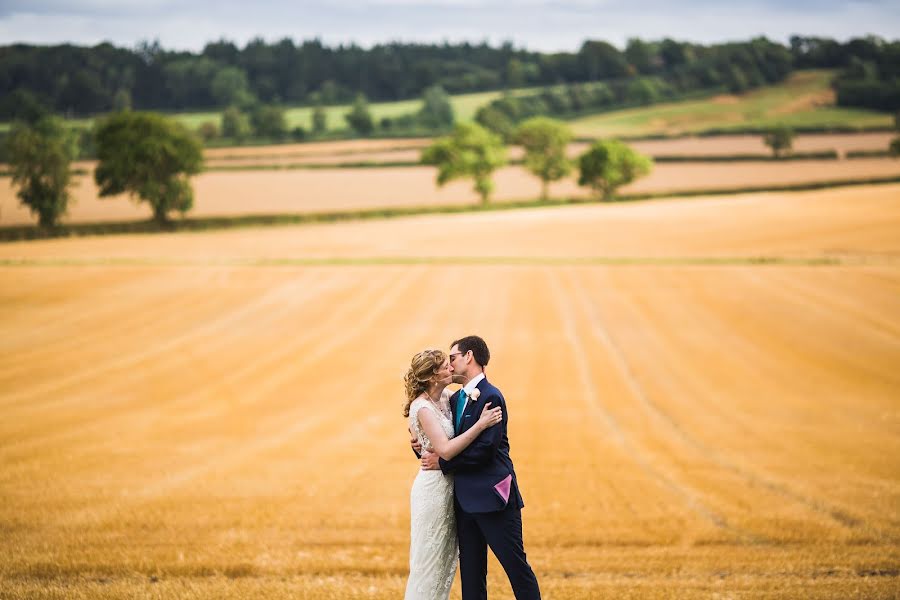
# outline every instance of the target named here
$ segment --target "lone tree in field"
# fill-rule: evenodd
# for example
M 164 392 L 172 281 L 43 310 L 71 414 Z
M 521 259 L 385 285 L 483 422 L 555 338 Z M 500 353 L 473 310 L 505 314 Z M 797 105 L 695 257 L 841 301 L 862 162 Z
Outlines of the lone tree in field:
M 455 126 L 452 135 L 438 139 L 423 151 L 421 158 L 423 163 L 438 166 L 437 185 L 442 186 L 453 179 L 473 178 L 475 191 L 480 195 L 483 204 L 487 203 L 494 186 L 491 178 L 494 171 L 506 163 L 506 150 L 500 138 L 475 123 L 460 123 Z
M 182 125 L 155 113 L 143 112 L 124 112 L 111 115 L 97 124 L 95 135 L 98 165 L 95 171 L 95 180 L 100 189 L 100 197 L 128 192 L 139 201 L 146 201 L 152 206 L 154 220 L 161 224 L 167 223 L 169 211 L 177 210 L 184 214 L 193 206 L 193 192 L 188 177 L 199 172 L 202 166 L 202 147 L 198 139 Z
M 422 96 L 423 104 L 418 114 L 418 118 L 423 125 L 430 129 L 446 129 L 452 127 L 455 121 L 454 113 L 449 96 L 441 86 L 437 85 L 427 88 Z
M 794 132 L 790 127 L 784 126 L 777 126 L 764 136 L 764 144 L 771 148 L 775 157 L 779 158 L 791 150 L 794 136 Z
M 364 95 L 359 94 L 356 99 L 350 112 L 345 114 L 345 118 L 349 126 L 360 135 L 365 137 L 372 133 L 374 129 L 374 122 L 369 109 L 367 101 Z
M 221 130 L 224 137 L 229 138 L 237 142 L 241 142 L 247 138 L 251 132 L 251 126 L 249 117 L 236 106 L 230 106 L 222 113 L 222 125 Z
M 602 200 L 611 200 L 619 186 L 627 184 L 638 178 L 648 174 L 652 168 L 652 160 L 634 150 L 620 141 L 616 140 L 596 141 L 590 149 L 580 156 L 578 161 L 580 173 L 578 185 L 591 187 Z
M 895 131 L 899 134 L 894 138 L 892 139 L 889 145 L 889 152 L 892 157 L 900 157 L 900 110 L 895 115 L 894 124 L 895 122 Z
M 313 110 L 311 118 L 312 122 L 312 130 L 314 135 L 321 135 L 325 133 L 327 129 L 327 115 L 324 107 L 319 104 Z
M 13 184 L 19 187 L 17 194 L 22 203 L 38 216 L 40 226 L 49 228 L 56 225 L 59 217 L 65 214 L 70 196 L 68 189 L 71 179 L 70 164 L 77 154 L 77 142 L 74 132 L 67 130 L 59 118 L 44 115 L 31 124 L 21 121 L 14 124 L 7 141 L 7 148 Z
M 274 105 L 256 105 L 253 110 L 250 117 L 253 126 L 254 132 L 257 137 L 281 140 L 286 136 L 288 131 L 284 111 L 281 107 Z
M 573 136 L 569 128 L 560 121 L 545 117 L 533 117 L 520 124 L 515 133 L 515 141 L 524 147 L 525 153 L 524 162 L 526 169 L 539 178 L 542 182 L 541 200 L 546 200 L 548 196 L 548 187 L 550 182 L 559 180 L 568 175 L 572 169 L 572 163 L 566 156 L 566 148 Z

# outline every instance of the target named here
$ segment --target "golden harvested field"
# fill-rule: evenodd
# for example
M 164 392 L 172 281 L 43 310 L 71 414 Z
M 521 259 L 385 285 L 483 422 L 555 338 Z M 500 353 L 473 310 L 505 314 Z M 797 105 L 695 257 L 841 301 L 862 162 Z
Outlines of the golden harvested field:
M 434 167 L 417 166 L 381 168 L 207 172 L 194 178 L 195 205 L 190 214 L 197 217 L 259 214 L 325 212 L 398 207 L 464 205 L 478 203 L 470 181 L 456 181 L 442 188 L 436 188 Z M 849 161 L 796 161 L 773 163 L 745 162 L 723 163 L 663 163 L 656 165 L 651 175 L 621 189 L 625 193 L 658 193 L 770 185 L 782 185 L 820 181 L 900 175 L 900 161 L 888 159 L 860 159 Z M 149 219 L 151 213 L 148 205 L 134 203 L 125 195 L 100 199 L 92 175 L 78 177 L 73 190 L 73 201 L 63 222 L 93 222 Z M 510 166 L 497 171 L 494 176 L 496 189 L 491 201 L 499 202 L 537 198 L 540 193 L 540 181 L 520 167 Z M 8 177 L 0 180 L 0 225 L 35 224 L 36 218 L 20 204 Z M 588 197 L 589 191 L 577 186 L 574 177 L 550 185 L 550 194 L 557 197 Z
M 525 544 L 546 598 L 893 598 L 900 589 L 900 185 L 789 194 L 764 194 L 191 234 L 70 239 L 0 245 L 0 407 L 0 598 L 398 598 L 404 588 L 408 556 L 408 493 L 417 465 L 407 445 L 401 407 L 402 373 L 413 352 L 473 331 L 483 334 L 494 353 L 488 374 L 507 396 L 512 450 L 525 500 Z M 490 598 L 513 598 L 498 563 L 490 559 Z

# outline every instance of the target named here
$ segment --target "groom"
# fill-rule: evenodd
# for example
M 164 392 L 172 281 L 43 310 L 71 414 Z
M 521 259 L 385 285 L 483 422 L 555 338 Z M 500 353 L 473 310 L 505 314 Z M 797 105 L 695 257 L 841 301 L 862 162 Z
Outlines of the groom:
M 449 354 L 450 368 L 456 382 L 465 386 L 450 399 L 455 431 L 458 436 L 478 421 L 485 404 L 503 407 L 501 425 L 486 429 L 464 450 L 448 462 L 431 453 L 422 454 L 421 460 L 424 470 L 440 469 L 455 476 L 455 506 L 463 600 L 483 600 L 487 598 L 487 550 L 489 546 L 505 570 L 517 600 L 540 600 L 538 582 L 527 560 L 523 545 L 521 510 L 524 504 L 518 488 L 507 437 L 508 412 L 502 393 L 485 379 L 484 370 L 491 357 L 485 341 L 477 336 L 468 336 L 453 342 Z

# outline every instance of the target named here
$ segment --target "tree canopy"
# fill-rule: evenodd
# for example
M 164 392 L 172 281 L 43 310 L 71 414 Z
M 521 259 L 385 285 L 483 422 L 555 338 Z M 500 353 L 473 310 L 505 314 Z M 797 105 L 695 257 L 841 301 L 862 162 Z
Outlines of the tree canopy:
M 548 196 L 548 186 L 550 182 L 560 180 L 571 172 L 572 164 L 566 155 L 566 149 L 573 136 L 571 130 L 562 122 L 544 117 L 534 117 L 521 123 L 516 131 L 515 140 L 525 149 L 524 164 L 526 169 L 542 180 L 542 189 L 541 198 L 546 200 Z
M 624 143 L 618 140 L 602 140 L 596 142 L 584 153 L 579 158 L 579 168 L 580 172 L 578 184 L 582 186 L 589 186 L 604 200 L 612 199 L 617 189 L 621 186 L 649 173 L 652 168 L 652 160 L 640 154 Z
M 764 137 L 764 143 L 772 150 L 775 157 L 781 157 L 791 150 L 794 136 L 795 135 L 793 129 L 784 125 L 780 125 L 769 131 Z
M 21 201 L 32 213 L 37 214 L 41 227 L 53 227 L 66 211 L 70 197 L 69 190 L 71 179 L 70 164 L 77 154 L 77 143 L 74 132 L 65 127 L 61 120 L 55 117 L 45 116 L 32 123 L 21 121 L 15 123 L 7 141 L 7 152 L 12 173 L 12 183 L 19 188 L 17 195 Z
M 433 86 L 424 91 L 422 98 L 423 104 L 418 114 L 420 122 L 426 127 L 430 129 L 443 129 L 452 127 L 455 121 L 454 113 L 449 96 L 445 90 L 439 86 Z
M 352 107 L 351 111 L 345 115 L 345 119 L 350 127 L 360 135 L 367 136 L 374 130 L 375 125 L 369 109 L 367 101 L 364 95 L 358 95 Z
M 246 111 L 255 99 L 264 104 L 329 104 L 351 102 L 359 93 L 376 102 L 415 98 L 437 85 L 450 94 L 531 86 L 546 86 L 606 82 L 612 84 L 616 104 L 705 89 L 729 88 L 736 91 L 781 80 L 795 68 L 833 68 L 849 70 L 837 88 L 839 102 L 881 106 L 895 97 L 900 43 L 862 37 L 845 42 L 795 36 L 788 47 L 761 37 L 747 41 L 705 45 L 668 39 L 653 41 L 629 40 L 623 51 L 602 40 L 586 40 L 576 52 L 540 53 L 514 47 L 510 44 L 380 44 L 366 50 L 355 45 L 327 46 L 317 39 L 296 43 L 289 38 L 270 43 L 255 38 L 242 47 L 226 40 L 208 43 L 201 52 L 166 50 L 157 43 L 143 43 L 134 49 L 118 48 L 106 42 L 89 48 L 71 45 L 41 46 L 22 44 L 0 46 L 0 119 L 12 119 L 22 103 L 11 94 L 24 91 L 50 111 L 84 117 L 114 109 L 118 92 L 126 92 L 136 110 L 204 110 L 235 104 Z M 866 97 L 866 90 L 878 92 Z
M 99 121 L 96 126 L 95 136 L 98 164 L 94 175 L 101 197 L 129 193 L 139 201 L 147 201 L 152 207 L 154 219 L 160 223 L 168 222 L 168 212 L 175 210 L 185 213 L 193 206 L 193 192 L 188 177 L 199 172 L 202 166 L 202 147 L 198 139 L 180 124 L 156 113 L 140 112 L 119 112 Z
M 482 203 L 487 203 L 493 188 L 492 174 L 498 168 L 506 164 L 506 150 L 501 139 L 475 123 L 460 123 L 455 126 L 452 135 L 438 139 L 422 152 L 422 163 L 438 167 L 437 182 L 440 187 L 454 179 L 469 178 L 474 179 L 474 188 L 481 198 Z

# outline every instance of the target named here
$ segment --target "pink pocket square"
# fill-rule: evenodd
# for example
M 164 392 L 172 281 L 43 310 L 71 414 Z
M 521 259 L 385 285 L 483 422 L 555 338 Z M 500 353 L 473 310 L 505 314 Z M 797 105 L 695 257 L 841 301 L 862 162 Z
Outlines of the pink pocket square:
M 508 503 L 511 487 L 512 478 L 511 474 L 505 478 L 494 486 L 495 490 L 502 499 L 504 504 Z

